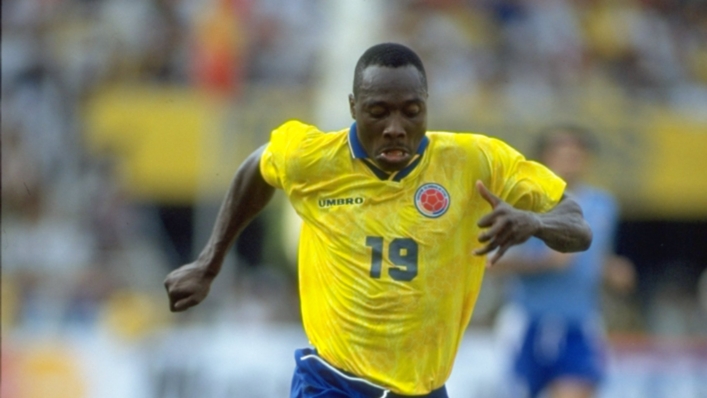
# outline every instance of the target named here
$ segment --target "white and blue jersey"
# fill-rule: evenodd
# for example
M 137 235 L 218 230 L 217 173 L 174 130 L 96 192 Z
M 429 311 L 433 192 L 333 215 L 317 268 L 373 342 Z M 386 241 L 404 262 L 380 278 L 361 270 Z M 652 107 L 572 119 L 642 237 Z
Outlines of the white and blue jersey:
M 604 263 L 608 255 L 612 254 L 617 216 L 617 206 L 614 200 L 608 193 L 586 186 L 582 186 L 570 193 L 583 209 L 584 217 L 593 231 L 592 245 L 587 251 L 575 253 L 566 268 L 517 275 L 510 284 L 512 302 L 516 308 L 522 309 L 525 317 L 525 330 L 514 361 L 513 371 L 516 377 L 514 396 L 523 397 L 537 397 L 544 388 L 557 378 L 568 377 L 582 379 L 591 384 L 597 384 L 603 376 L 605 355 L 603 333 L 599 320 L 600 293 Z M 533 238 L 524 244 L 513 248 L 509 255 L 540 261 L 548 256 L 551 250 L 541 240 Z
M 612 253 L 618 214 L 616 201 L 606 192 L 587 186 L 581 186 L 571 193 L 582 209 L 586 220 L 593 231 L 593 239 L 590 249 L 573 254 L 572 261 L 565 269 L 519 275 L 510 282 L 511 298 L 514 303 L 523 309 L 529 317 L 534 318 L 550 316 L 580 323 L 598 316 L 600 292 L 604 262 L 608 254 Z M 528 242 L 512 249 L 513 255 L 539 259 L 547 256 L 550 249 L 539 239 L 531 238 Z

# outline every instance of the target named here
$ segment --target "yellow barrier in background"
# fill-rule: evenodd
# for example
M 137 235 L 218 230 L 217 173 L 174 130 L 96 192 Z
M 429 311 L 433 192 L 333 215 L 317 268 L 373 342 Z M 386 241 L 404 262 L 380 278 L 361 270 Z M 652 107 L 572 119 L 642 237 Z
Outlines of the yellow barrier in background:
M 111 153 L 118 156 L 122 178 L 129 193 L 139 200 L 186 204 L 205 198 L 217 198 L 222 195 L 240 162 L 256 147 L 266 142 L 271 129 L 290 118 L 299 118 L 312 124 L 310 92 L 304 88 L 249 88 L 242 102 L 234 103 L 205 96 L 194 90 L 159 86 L 121 87 L 103 89 L 86 106 L 86 143 L 92 153 Z M 592 180 L 614 192 L 621 201 L 625 216 L 631 218 L 664 218 L 691 219 L 707 217 L 707 122 L 692 120 L 671 110 L 641 103 L 613 90 L 597 88 L 564 98 L 538 99 L 537 103 L 512 101 L 497 94 L 440 100 L 430 99 L 430 128 L 480 132 L 497 136 L 526 151 L 539 127 L 558 122 L 574 122 L 587 126 L 596 133 L 602 147 Z M 341 126 L 346 127 L 351 121 L 343 120 Z M 347 106 L 344 95 L 340 106 Z

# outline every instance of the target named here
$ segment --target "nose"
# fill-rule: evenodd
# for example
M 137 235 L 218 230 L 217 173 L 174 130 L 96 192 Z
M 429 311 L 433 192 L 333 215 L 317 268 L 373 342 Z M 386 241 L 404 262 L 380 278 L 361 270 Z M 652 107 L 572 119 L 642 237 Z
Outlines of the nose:
M 402 122 L 399 117 L 392 116 L 389 120 L 383 132 L 383 137 L 387 139 L 394 140 L 400 139 L 405 137 L 406 133 L 404 128 Z

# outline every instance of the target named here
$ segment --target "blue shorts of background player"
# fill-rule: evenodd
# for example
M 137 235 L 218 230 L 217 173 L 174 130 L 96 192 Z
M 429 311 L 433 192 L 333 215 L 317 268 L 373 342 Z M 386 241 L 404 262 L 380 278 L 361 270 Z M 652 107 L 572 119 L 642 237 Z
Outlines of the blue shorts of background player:
M 582 323 L 574 323 L 556 319 L 535 319 L 529 321 L 520 349 L 515 359 L 514 370 L 517 383 L 514 387 L 514 397 L 536 397 L 555 380 L 562 377 L 569 377 L 581 380 L 595 386 L 603 379 L 606 356 L 601 329 L 597 324 L 588 322 Z
M 290 398 L 396 398 L 400 397 L 449 398 L 444 386 L 425 395 L 409 396 L 400 395 L 361 378 L 349 374 L 334 367 L 319 357 L 313 348 L 296 349 L 295 355 L 296 367 L 293 377 Z

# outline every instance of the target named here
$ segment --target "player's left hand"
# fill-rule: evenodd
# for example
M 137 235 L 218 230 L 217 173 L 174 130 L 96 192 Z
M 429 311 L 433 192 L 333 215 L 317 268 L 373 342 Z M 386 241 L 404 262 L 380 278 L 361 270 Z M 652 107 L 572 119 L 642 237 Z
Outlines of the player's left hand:
M 474 251 L 475 255 L 485 255 L 496 250 L 487 265 L 492 265 L 501 258 L 510 247 L 524 242 L 536 233 L 540 226 L 540 221 L 534 213 L 516 209 L 496 196 L 487 189 L 481 181 L 476 181 L 476 187 L 480 194 L 492 206 L 492 211 L 481 218 L 476 225 L 487 229 L 478 236 L 479 243 L 488 243 L 483 247 Z

